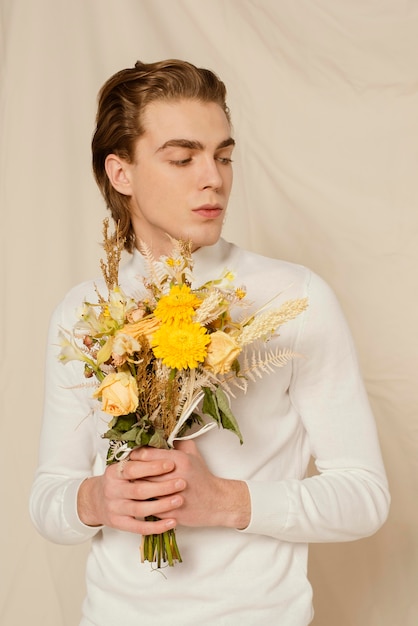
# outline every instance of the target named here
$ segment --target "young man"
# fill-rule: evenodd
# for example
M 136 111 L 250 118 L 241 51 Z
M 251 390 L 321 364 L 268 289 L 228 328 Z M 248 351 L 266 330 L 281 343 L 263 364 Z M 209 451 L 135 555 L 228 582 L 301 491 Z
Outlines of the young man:
M 306 356 L 250 385 L 247 393 L 232 401 L 245 442 L 242 447 L 231 433 L 214 429 L 197 440 L 178 443 L 175 450 L 135 449 L 121 471 L 117 464 L 105 468 L 107 442 L 100 438 L 108 422 L 91 398 L 91 389 L 80 388 L 80 364 L 58 365 L 54 346 L 59 328 L 72 328 L 79 303 L 95 298 L 94 283 L 84 283 L 71 291 L 52 317 L 47 363 L 45 408 L 39 467 L 31 496 L 31 512 L 35 525 L 46 538 L 59 543 L 77 543 L 93 539 L 87 567 L 87 591 L 81 626 L 152 625 L 194 626 L 198 624 L 307 626 L 312 618 L 311 588 L 306 576 L 308 542 L 349 541 L 374 533 L 387 517 L 389 497 L 373 419 L 360 376 L 351 338 L 335 297 L 325 283 L 306 268 L 249 253 L 220 238 L 232 182 L 231 155 L 234 147 L 224 85 L 214 74 L 181 61 L 140 64 L 114 75 L 101 90 L 93 148 L 93 165 L 97 181 L 114 218 L 119 223 L 132 259 L 121 271 L 120 280 L 125 293 L 134 293 L 146 264 L 134 244 L 141 238 L 157 256 L 171 252 L 169 236 L 193 242 L 196 285 L 217 277 L 227 268 L 236 274 L 237 284 L 244 284 L 255 311 L 285 289 L 286 299 L 308 297 L 309 309 L 283 328 L 273 344 L 291 348 Z M 160 533 L 175 526 L 184 562 L 157 574 L 139 560 L 138 534 Z M 320 475 L 306 478 L 306 470 L 312 454 Z M 143 521 L 153 514 L 159 521 Z

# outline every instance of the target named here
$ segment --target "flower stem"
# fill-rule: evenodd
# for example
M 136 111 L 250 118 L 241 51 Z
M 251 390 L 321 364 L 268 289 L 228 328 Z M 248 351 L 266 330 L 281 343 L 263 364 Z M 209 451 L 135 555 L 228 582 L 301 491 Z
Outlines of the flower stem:
M 176 562 L 182 562 L 182 560 L 177 543 L 174 529 L 171 529 L 161 534 L 153 534 L 143 536 L 140 550 L 141 556 L 141 563 L 146 561 L 157 564 L 157 569 L 162 567 L 163 563 L 167 563 L 170 567 L 174 566 Z M 147 521 L 155 521 L 159 518 L 152 516 L 146 517 Z

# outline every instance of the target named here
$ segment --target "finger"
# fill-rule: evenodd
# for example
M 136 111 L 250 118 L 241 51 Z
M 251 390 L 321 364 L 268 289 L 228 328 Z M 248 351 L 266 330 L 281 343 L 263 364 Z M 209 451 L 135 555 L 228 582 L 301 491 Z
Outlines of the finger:
M 155 522 L 141 521 L 139 522 L 140 526 L 140 530 L 139 531 L 141 535 L 159 534 L 176 527 L 176 519 L 169 519 L 167 520 L 159 520 Z
M 145 501 L 125 500 L 119 500 L 117 507 L 113 501 L 108 511 L 109 525 L 121 528 L 125 517 L 125 526 L 128 519 L 145 520 L 151 516 L 159 518 L 170 519 L 174 518 L 174 512 L 184 504 L 184 498 L 177 494 L 158 499 L 154 499 Z
M 164 519 L 160 519 L 156 521 L 149 521 L 133 517 L 119 516 L 114 518 L 112 525 L 112 527 L 125 531 L 133 533 L 145 535 L 156 534 L 160 534 L 176 527 L 176 521 L 174 518 Z
M 171 495 L 167 497 L 145 501 L 138 502 L 132 501 L 130 503 L 130 517 L 145 519 L 151 516 L 163 519 L 170 519 L 175 517 L 175 511 L 183 505 L 185 499 L 179 494 Z
M 169 459 L 158 459 L 146 461 L 137 461 L 132 459 L 125 463 L 120 471 L 118 471 L 119 477 L 125 480 L 136 480 L 144 478 L 163 475 L 173 471 L 175 466 L 174 459 L 167 458 Z
M 195 442 L 192 440 L 176 440 L 175 443 L 175 449 L 184 453 L 193 455 L 198 456 L 199 454 L 198 449 Z
M 126 483 L 123 487 L 123 495 L 128 499 L 138 501 L 145 501 L 171 495 L 178 494 L 186 488 L 186 481 L 181 478 L 165 481 L 153 481 L 143 480 Z
M 166 449 L 156 448 L 147 446 L 143 446 L 133 450 L 130 455 L 130 460 L 145 461 L 150 461 L 159 459 L 162 460 L 168 460 L 171 458 L 172 450 L 170 449 Z
M 169 495 L 161 495 L 152 497 L 152 492 L 148 494 L 141 486 L 141 491 L 140 496 L 150 495 L 151 497 L 147 499 L 136 499 L 132 497 L 122 497 L 122 493 L 115 497 L 107 497 L 104 504 L 106 525 L 123 529 L 120 525 L 120 521 L 124 518 L 132 518 L 143 519 L 149 516 L 159 516 L 163 514 L 166 519 L 173 517 L 173 511 L 182 506 L 184 502 L 184 497 L 179 493 L 171 492 L 172 487 L 167 486 L 164 488 L 159 484 L 157 491 L 163 494 L 167 491 Z M 126 483 L 125 489 L 128 489 L 130 483 Z M 139 495 L 136 492 L 132 495 Z

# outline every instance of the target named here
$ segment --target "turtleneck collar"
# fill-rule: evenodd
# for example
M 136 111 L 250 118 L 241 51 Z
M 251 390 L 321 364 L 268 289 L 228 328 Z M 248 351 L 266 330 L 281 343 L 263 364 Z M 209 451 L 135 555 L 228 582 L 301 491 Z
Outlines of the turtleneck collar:
M 221 238 L 213 245 L 200 248 L 193 253 L 194 267 L 193 271 L 194 281 L 197 285 L 202 284 L 210 280 L 218 278 L 227 267 L 229 258 L 234 245 Z M 137 276 L 145 274 L 145 260 L 142 254 L 136 248 L 128 265 L 130 270 Z

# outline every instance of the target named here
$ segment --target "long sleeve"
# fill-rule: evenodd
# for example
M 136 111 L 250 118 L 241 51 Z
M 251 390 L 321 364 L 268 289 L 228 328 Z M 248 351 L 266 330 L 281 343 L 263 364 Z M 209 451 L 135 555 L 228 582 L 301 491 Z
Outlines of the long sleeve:
M 30 501 L 30 514 L 36 528 L 46 538 L 54 542 L 67 544 L 80 543 L 89 539 L 101 529 L 86 526 L 79 519 L 77 513 L 77 494 L 79 486 L 84 479 L 91 475 L 100 443 L 99 425 L 93 411 L 89 383 L 83 376 L 83 365 L 78 362 L 70 362 L 64 366 L 58 362 L 58 333 L 60 329 L 71 329 L 75 320 L 75 309 L 83 302 L 78 289 L 74 294 L 70 294 L 54 313 L 51 319 L 47 347 L 45 375 L 45 392 L 44 411 L 39 456 L 39 463 L 32 489 Z
M 319 475 L 305 478 L 296 476 L 278 481 L 248 481 L 251 494 L 253 515 L 247 532 L 264 534 L 288 541 L 303 542 L 347 541 L 373 534 L 386 519 L 390 499 L 374 421 L 361 377 L 351 336 L 339 305 L 329 287 L 316 275 L 309 273 L 305 291 L 299 294 L 308 296 L 309 305 L 299 322 L 293 348 L 303 357 L 295 360 L 289 392 L 291 410 L 296 412 L 306 433 L 302 447 L 313 456 Z

